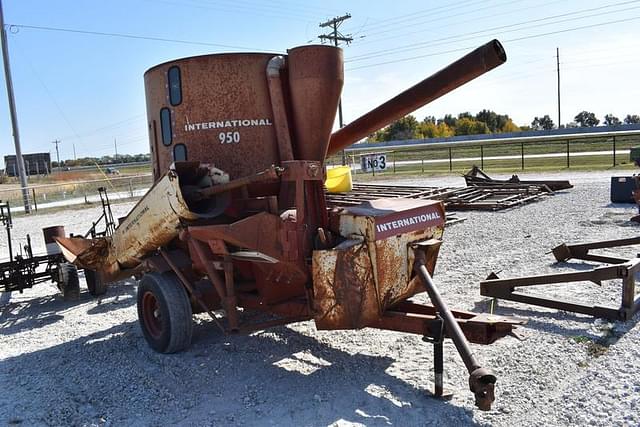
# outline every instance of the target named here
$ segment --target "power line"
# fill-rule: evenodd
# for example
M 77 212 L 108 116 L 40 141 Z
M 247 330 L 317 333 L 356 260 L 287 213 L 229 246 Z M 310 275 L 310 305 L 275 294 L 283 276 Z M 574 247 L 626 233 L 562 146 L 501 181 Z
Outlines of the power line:
M 461 21 L 455 21 L 459 25 L 471 22 L 476 23 L 483 20 L 485 18 L 493 19 L 499 16 L 512 14 L 521 12 L 536 8 L 540 8 L 557 3 L 563 2 L 566 0 L 553 0 L 513 10 L 507 10 L 500 12 L 494 12 L 488 15 L 474 16 L 470 19 Z M 374 37 L 372 40 L 368 35 L 366 41 L 360 42 L 359 41 L 358 46 L 367 45 L 365 44 L 375 43 L 384 38 L 386 40 L 404 37 L 425 32 L 433 33 L 436 30 L 449 27 L 449 23 L 446 24 L 432 27 L 432 26 L 422 30 L 406 32 L 394 35 L 382 37 Z M 454 15 L 447 18 L 457 17 Z
M 38 73 L 30 60 L 26 54 L 26 49 L 21 49 L 20 51 L 27 63 L 33 74 L 39 82 L 45 91 L 45 92 L 58 111 L 60 115 L 66 123 L 71 131 L 75 134 L 76 138 L 81 140 L 81 139 L 62 108 L 55 98 L 50 90 Z M 58 148 L 56 144 L 56 152 Z
M 95 129 L 89 130 L 80 134 L 75 136 L 75 138 L 79 138 L 101 133 L 107 133 L 107 132 L 111 133 L 113 129 L 121 127 L 127 125 L 128 123 L 143 117 L 146 115 L 144 114 L 139 114 L 126 119 L 108 124 Z M 72 137 L 68 137 L 64 139 L 75 139 Z
M 12 129 L 16 159 L 16 164 L 18 171 L 23 199 L 25 213 L 30 214 L 31 208 L 29 198 L 29 193 L 27 188 L 27 180 L 20 142 L 18 121 L 17 116 L 13 86 L 9 55 L 9 50 L 6 29 L 4 25 L 4 17 L 2 4 L 0 0 L 0 41 L 2 53 L 4 74 L 7 91 L 8 103 Z
M 557 98 L 558 120 L 557 125 L 559 129 L 561 125 L 561 101 L 560 78 L 560 65 L 559 52 L 559 48 L 556 48 L 556 53 L 557 75 Z
M 460 16 L 467 15 L 477 12 L 498 7 L 501 7 L 509 4 L 516 3 L 523 1 L 524 0 L 512 0 L 503 4 L 486 6 L 462 12 L 452 15 L 447 16 L 448 19 Z M 430 17 L 433 15 L 429 15 L 430 19 L 425 20 L 410 24 L 402 25 L 404 26 L 398 27 L 403 29 L 409 27 L 422 26 L 427 23 L 441 21 L 444 17 L 432 18 Z M 380 31 L 375 32 L 370 34 L 374 35 L 387 34 L 391 32 L 397 31 L 397 27 L 396 29 L 391 29 Z M 379 39 L 375 39 L 368 42 L 374 42 Z M 486 4 L 486 2 L 481 2 L 481 4 Z
M 282 7 L 266 5 L 244 5 L 237 2 L 216 2 L 216 6 L 210 3 L 204 4 L 191 1 L 184 2 L 164 0 L 144 0 L 155 4 L 160 3 L 183 7 L 185 6 L 200 9 L 221 11 L 245 15 L 249 13 L 265 17 L 302 21 L 303 22 L 309 22 L 316 19 L 316 15 L 305 15 L 292 11 L 287 11 Z M 275 7 L 278 10 L 271 10 Z M 283 9 L 287 12 L 282 13 Z
M 57 164 L 58 170 L 61 170 L 60 158 L 59 153 L 59 149 L 58 147 L 61 142 L 60 140 L 56 140 L 51 142 L 54 144 L 55 144 L 56 150 Z
M 396 26 L 403 23 L 413 21 L 427 16 L 431 16 L 457 9 L 470 6 L 470 4 L 480 3 L 484 3 L 486 0 L 477 0 L 471 1 L 468 0 L 434 8 L 425 9 L 411 13 L 398 16 L 393 18 L 389 18 L 372 22 L 370 25 L 375 25 L 377 29 L 392 26 Z M 371 34 L 377 34 L 376 32 Z
M 344 35 L 338 31 L 339 26 L 346 20 L 351 18 L 351 14 L 347 13 L 345 15 L 334 18 L 319 24 L 319 28 L 332 28 L 332 33 L 328 34 L 324 34 L 317 36 L 323 41 L 333 41 L 334 46 L 338 46 L 340 41 L 349 44 L 353 39 L 350 34 Z M 338 103 L 339 123 L 340 128 L 344 127 L 343 118 L 342 103 L 340 98 Z M 346 155 L 344 150 L 342 150 L 342 165 L 346 165 Z
M 375 51 L 364 54 L 353 56 L 348 62 L 353 62 L 365 60 L 381 56 L 385 56 L 390 53 L 395 54 L 413 50 L 418 46 L 435 46 L 445 44 L 444 41 L 449 41 L 453 39 L 460 39 L 456 41 L 464 41 L 480 37 L 480 34 L 490 32 L 494 35 L 551 25 L 598 16 L 632 10 L 640 8 L 640 6 L 638 6 L 601 13 L 571 18 L 548 23 L 534 25 L 495 33 L 495 31 L 524 25 L 583 13 L 596 11 L 611 7 L 620 6 L 632 3 L 638 3 L 640 0 L 633 0 L 590 9 L 566 13 L 532 20 L 522 21 L 518 23 L 488 28 L 488 29 L 481 30 L 449 36 L 425 42 L 414 43 L 394 48 Z M 465 36 L 479 35 L 475 37 L 467 37 Z
M 543 33 L 524 36 L 503 41 L 503 43 L 515 42 L 530 39 L 569 32 L 577 31 L 590 28 L 594 28 L 612 24 L 634 21 L 640 19 L 640 15 L 634 17 L 616 20 L 576 27 L 559 30 Z M 345 70 L 346 71 L 350 71 L 384 65 L 409 61 L 434 56 L 450 53 L 465 51 L 475 48 L 477 46 L 469 46 L 465 47 L 436 52 L 393 60 L 353 67 Z
M 351 14 L 347 13 L 345 15 L 334 18 L 319 24 L 319 28 L 331 28 L 332 32 L 328 34 L 324 34 L 317 36 L 323 41 L 331 41 L 337 47 L 340 41 L 349 44 L 353 39 L 350 34 L 344 35 L 337 30 L 344 21 L 351 18 Z M 338 105 L 339 121 L 340 128 L 343 128 L 343 116 L 341 98 Z
M 131 39 L 156 41 L 192 45 L 207 46 L 256 51 L 266 51 L 273 52 L 273 50 L 269 50 L 243 46 L 222 44 L 189 40 L 175 39 L 122 33 L 108 32 L 104 32 L 85 30 L 55 27 L 20 24 L 6 24 L 11 32 L 14 28 L 21 29 L 28 29 L 45 31 L 60 32 L 90 35 L 112 37 Z

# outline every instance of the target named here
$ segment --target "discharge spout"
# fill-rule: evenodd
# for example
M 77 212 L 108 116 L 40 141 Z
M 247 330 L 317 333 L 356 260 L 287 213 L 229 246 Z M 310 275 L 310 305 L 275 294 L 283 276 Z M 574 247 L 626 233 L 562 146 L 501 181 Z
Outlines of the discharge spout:
M 506 54 L 500 42 L 495 39 L 480 47 L 398 95 L 362 116 L 332 134 L 328 149 L 328 155 L 334 154 L 387 125 L 468 82 L 500 65 L 506 61 Z

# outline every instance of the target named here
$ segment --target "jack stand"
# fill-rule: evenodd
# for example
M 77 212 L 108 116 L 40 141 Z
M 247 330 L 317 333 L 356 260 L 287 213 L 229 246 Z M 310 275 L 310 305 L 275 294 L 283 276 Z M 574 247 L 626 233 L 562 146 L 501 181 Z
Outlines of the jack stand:
M 440 331 L 437 337 L 432 338 L 424 337 L 423 341 L 432 343 L 434 351 L 434 391 L 429 396 L 440 400 L 451 400 L 453 396 L 453 392 L 444 389 L 443 377 L 444 371 L 443 343 L 444 337 L 444 323 L 439 314 L 436 314 L 436 319 L 440 324 Z

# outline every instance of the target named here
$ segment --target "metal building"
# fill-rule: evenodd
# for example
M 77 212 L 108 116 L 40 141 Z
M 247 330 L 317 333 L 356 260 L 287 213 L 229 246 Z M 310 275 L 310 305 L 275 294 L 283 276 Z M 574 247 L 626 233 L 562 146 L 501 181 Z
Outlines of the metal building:
M 27 175 L 40 175 L 49 174 L 51 170 L 51 162 L 50 153 L 46 152 L 47 153 L 40 153 L 24 154 L 23 158 Z M 6 174 L 10 176 L 17 176 L 17 172 L 16 155 L 6 155 L 4 158 L 5 168 Z

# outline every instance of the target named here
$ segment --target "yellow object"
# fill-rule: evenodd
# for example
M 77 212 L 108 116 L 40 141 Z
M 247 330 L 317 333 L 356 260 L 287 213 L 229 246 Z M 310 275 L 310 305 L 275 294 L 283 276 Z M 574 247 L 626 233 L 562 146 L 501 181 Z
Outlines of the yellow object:
M 352 183 L 352 179 L 351 170 L 350 166 L 339 166 L 327 170 L 327 178 L 325 182 L 325 185 L 329 193 L 340 193 L 347 192 L 351 191 L 353 187 Z

